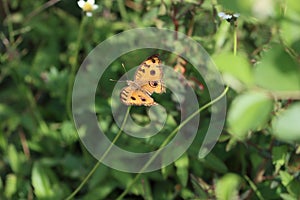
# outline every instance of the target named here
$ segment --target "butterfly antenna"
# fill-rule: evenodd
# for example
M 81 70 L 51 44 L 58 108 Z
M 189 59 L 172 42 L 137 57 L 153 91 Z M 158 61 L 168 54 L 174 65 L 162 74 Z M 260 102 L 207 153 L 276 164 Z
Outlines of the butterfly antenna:
M 128 78 L 126 69 L 123 63 L 121 64 L 125 72 L 126 79 L 129 80 Z
M 126 79 L 128 80 L 127 73 L 126 69 L 123 63 L 122 62 L 122 66 L 125 72 Z M 121 81 L 123 80 L 119 81 L 121 80 L 109 79 L 110 81 L 117 82 L 127 82 L 125 81 Z

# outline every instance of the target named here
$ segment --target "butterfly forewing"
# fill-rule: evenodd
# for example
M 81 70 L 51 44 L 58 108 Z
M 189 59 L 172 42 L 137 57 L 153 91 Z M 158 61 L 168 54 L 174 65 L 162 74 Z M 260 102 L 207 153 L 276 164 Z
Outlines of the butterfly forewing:
M 159 59 L 158 55 L 153 55 L 145 60 L 138 68 L 135 73 L 134 80 L 132 81 L 128 81 L 128 87 L 123 88 L 120 94 L 120 98 L 123 103 L 127 105 L 135 105 L 139 106 L 142 105 L 146 106 L 157 105 L 154 101 L 150 96 L 153 92 L 157 93 L 161 93 L 165 92 L 165 86 L 162 79 L 163 75 L 163 72 L 160 59 Z

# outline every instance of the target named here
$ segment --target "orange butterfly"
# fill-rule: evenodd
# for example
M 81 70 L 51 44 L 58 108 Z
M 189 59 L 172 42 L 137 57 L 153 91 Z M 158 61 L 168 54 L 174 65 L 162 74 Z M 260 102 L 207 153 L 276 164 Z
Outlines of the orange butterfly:
M 120 93 L 120 98 L 122 102 L 126 105 L 144 106 L 148 106 L 157 105 L 151 96 L 153 92 L 158 93 L 162 93 L 166 91 L 166 89 L 162 79 L 163 77 L 163 72 L 160 59 L 157 54 L 146 59 L 138 68 L 135 73 L 133 81 L 127 80 L 128 86 L 123 88 Z

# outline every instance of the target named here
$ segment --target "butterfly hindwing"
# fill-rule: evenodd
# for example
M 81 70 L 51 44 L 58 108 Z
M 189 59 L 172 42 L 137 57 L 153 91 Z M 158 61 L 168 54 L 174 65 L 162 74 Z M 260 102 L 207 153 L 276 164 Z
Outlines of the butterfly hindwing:
M 164 84 L 162 80 L 157 80 L 159 81 L 149 81 L 145 84 L 141 86 L 142 89 L 151 95 L 153 92 L 161 94 L 159 93 L 161 93 L 165 92 L 165 88 Z
M 156 104 L 153 99 L 148 94 L 143 91 L 139 89 L 133 89 L 133 88 L 129 86 L 124 88 L 123 88 L 120 94 L 120 98 L 122 102 L 126 105 L 131 105 L 142 106 L 140 105 L 149 106 L 154 105 Z

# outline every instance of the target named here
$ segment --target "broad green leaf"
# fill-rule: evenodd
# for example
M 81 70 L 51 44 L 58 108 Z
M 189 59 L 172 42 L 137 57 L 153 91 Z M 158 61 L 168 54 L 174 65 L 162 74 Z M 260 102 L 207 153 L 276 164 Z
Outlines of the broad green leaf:
M 219 179 L 216 185 L 216 195 L 218 200 L 231 200 L 238 199 L 238 192 L 241 185 L 241 177 L 235 174 L 231 173 L 225 175 L 220 179 Z
M 300 31 L 300 26 L 298 25 L 300 22 L 300 13 L 290 8 L 289 7 L 286 13 L 285 12 L 285 17 L 280 21 L 281 29 L 281 35 L 284 41 L 285 41 L 291 48 L 293 43 L 298 41 L 299 43 L 300 38 L 300 34 L 298 34 Z M 299 50 L 299 46 L 298 49 L 296 50 Z M 298 3 L 297 3 L 298 5 L 300 4 Z
M 8 152 L 8 157 L 10 164 L 10 165 L 12 169 L 15 173 L 18 173 L 21 168 L 20 164 L 21 160 L 16 149 L 15 150 L 15 146 L 11 145 L 9 145 Z
M 228 112 L 227 123 L 229 132 L 236 138 L 240 140 L 244 140 L 247 136 L 249 131 L 254 130 L 259 130 L 263 126 L 264 126 L 267 121 L 268 120 L 273 107 L 273 102 L 266 94 L 258 92 L 249 92 L 238 96 L 237 98 L 233 100 Z
M 189 173 L 188 171 L 189 163 L 189 159 L 187 154 L 185 152 L 179 159 L 175 161 L 174 165 L 176 166 L 176 173 L 179 179 L 182 186 L 185 187 L 187 184 L 188 177 Z
M 300 140 L 300 103 L 294 103 L 287 108 L 287 110 L 283 111 L 276 116 L 272 121 L 272 134 L 277 138 L 284 141 L 291 142 L 299 142 Z
M 248 60 L 245 55 L 241 54 L 237 56 L 235 56 L 231 53 L 221 53 L 223 54 L 218 54 L 213 56 L 213 59 L 216 64 L 216 65 L 220 71 L 224 74 L 225 78 L 225 82 L 229 85 L 234 88 L 238 87 L 239 86 L 235 86 L 235 81 L 229 78 L 226 78 L 229 75 L 233 76 L 231 77 L 240 81 L 248 87 L 252 86 L 253 82 L 254 83 L 252 71 L 249 63 Z
M 39 163 L 35 163 L 32 170 L 32 183 L 34 190 L 34 194 L 40 199 L 49 199 L 49 198 L 54 196 L 55 192 L 55 191 L 52 190 L 51 185 L 49 174 L 48 175 L 47 170 L 45 166 L 43 166 Z
M 5 189 L 4 192 L 5 196 L 9 199 L 11 199 L 12 196 L 16 193 L 17 189 L 17 179 L 16 175 L 12 174 L 8 174 L 6 177 Z
M 4 133 L 3 130 L 0 130 L 0 149 L 4 150 L 7 149 L 9 148 L 7 148 L 8 144 L 7 138 Z
M 187 188 L 182 188 L 180 192 L 180 196 L 184 199 L 194 199 L 195 197 L 195 196 L 194 192 L 190 190 Z
M 280 30 L 282 39 L 286 42 L 286 44 L 293 48 L 294 48 L 295 51 L 299 53 L 300 51 L 299 43 L 300 41 L 300 34 L 298 34 L 300 31 L 300 25 L 299 27 L 300 19 L 300 5 L 298 0 L 286 0 L 285 3 L 286 9 L 284 14 L 284 18 L 280 21 Z
M 281 92 L 285 92 L 300 91 L 300 68 L 289 54 L 284 50 L 282 46 L 276 45 L 272 45 L 270 49 L 264 54 L 261 60 L 257 65 L 254 71 L 255 79 L 256 84 L 266 89 L 273 91 Z
M 225 163 L 218 157 L 212 153 L 209 154 L 204 158 L 199 159 L 200 163 L 201 162 L 207 167 L 219 173 L 225 173 L 229 170 L 228 169 Z

